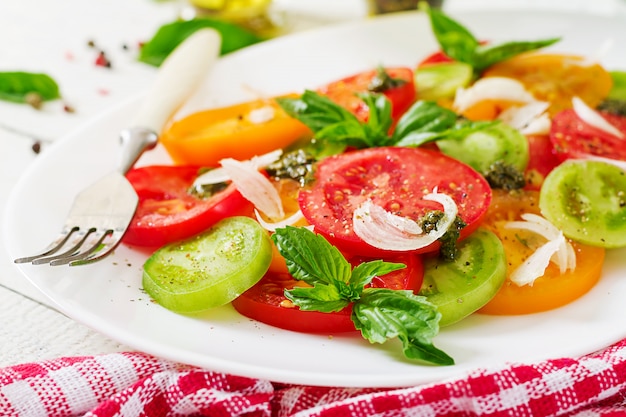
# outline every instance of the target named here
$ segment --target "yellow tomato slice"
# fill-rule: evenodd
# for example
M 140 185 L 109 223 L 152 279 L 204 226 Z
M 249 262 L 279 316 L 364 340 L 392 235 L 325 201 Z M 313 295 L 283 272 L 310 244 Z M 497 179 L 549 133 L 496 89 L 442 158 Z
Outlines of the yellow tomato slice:
M 553 115 L 562 110 L 572 107 L 571 100 L 573 96 L 578 96 L 590 106 L 595 107 L 607 96 L 612 86 L 612 80 L 610 74 L 600 64 L 588 62 L 584 57 L 572 55 L 531 53 L 519 55 L 513 58 L 494 65 L 485 71 L 484 77 L 496 76 L 512 78 L 521 82 L 538 100 L 550 102 L 549 114 Z
M 502 112 L 510 107 L 523 105 L 525 103 L 509 100 L 485 99 L 473 105 L 467 109 L 461 112 L 461 115 L 468 119 L 473 121 L 488 120 L 495 120 Z
M 534 281 L 532 285 L 519 286 L 507 279 L 496 296 L 478 312 L 485 314 L 498 315 L 513 315 L 526 314 L 550 310 L 568 304 L 588 292 L 597 282 L 601 275 L 605 252 L 603 248 L 589 246 L 570 241 L 576 253 L 576 269 L 561 274 L 557 266 L 550 263 L 543 276 Z M 510 192 L 498 191 L 494 192 L 491 206 L 483 225 L 498 235 L 503 243 L 507 259 L 507 275 L 517 268 L 534 251 L 528 246 L 531 241 L 539 237 L 530 232 L 514 229 L 505 229 L 504 224 L 509 221 L 519 220 L 522 213 L 539 214 L 538 205 L 538 191 L 517 191 Z
M 274 185 L 279 194 L 287 217 L 290 216 L 300 209 L 298 204 L 297 197 L 299 192 L 302 187 L 297 181 L 289 179 L 282 179 L 274 181 Z M 273 255 L 269 270 L 271 272 L 279 274 L 289 274 L 285 259 L 279 252 L 274 242 L 272 242 L 273 250 Z M 309 225 L 306 219 L 302 218 L 293 225 L 296 226 L 307 226 Z
M 190 115 L 172 123 L 161 135 L 161 142 L 176 164 L 184 164 L 204 166 L 217 166 L 221 159 L 228 158 L 243 160 L 288 146 L 294 142 L 311 134 L 309 129 L 301 122 L 287 115 L 274 99 L 260 99 L 252 101 L 221 108 L 204 110 Z

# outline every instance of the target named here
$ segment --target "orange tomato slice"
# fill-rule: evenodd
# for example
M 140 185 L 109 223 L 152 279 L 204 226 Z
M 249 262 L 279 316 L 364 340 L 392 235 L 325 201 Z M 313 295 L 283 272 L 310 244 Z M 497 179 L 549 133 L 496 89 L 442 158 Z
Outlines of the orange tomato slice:
M 605 253 L 603 248 L 585 245 L 570 241 L 574 248 L 577 258 L 575 270 L 561 274 L 557 266 L 550 263 L 543 276 L 534 281 L 532 285 L 519 286 L 507 279 L 500 290 L 492 300 L 479 310 L 479 313 L 495 315 L 514 315 L 534 313 L 554 309 L 570 303 L 588 292 L 600 279 Z M 513 229 L 504 229 L 504 223 L 513 220 L 518 220 L 523 213 L 532 213 L 539 214 L 538 205 L 538 191 L 518 191 L 511 192 L 497 191 L 493 193 L 493 200 L 483 225 L 498 235 L 503 243 L 507 259 L 507 275 L 517 268 L 533 251 L 526 243 L 538 237 L 534 233 Z
M 274 99 L 260 99 L 226 107 L 199 111 L 172 123 L 161 135 L 161 142 L 176 164 L 190 164 L 202 166 L 217 166 L 221 159 L 232 158 L 239 160 L 247 160 L 252 157 L 285 147 L 300 139 L 311 135 L 310 130 L 304 124 L 288 115 Z

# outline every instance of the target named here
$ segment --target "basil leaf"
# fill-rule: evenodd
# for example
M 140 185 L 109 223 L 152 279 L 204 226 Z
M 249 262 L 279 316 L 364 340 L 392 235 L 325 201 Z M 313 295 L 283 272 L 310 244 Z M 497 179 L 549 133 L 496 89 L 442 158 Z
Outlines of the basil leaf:
M 432 344 L 432 338 L 439 332 L 439 322 L 441 315 L 433 304 L 429 303 L 425 297 L 415 295 L 410 291 L 401 291 L 385 289 L 368 288 L 364 290 L 359 300 L 353 304 L 352 318 L 356 328 L 361 331 L 363 337 L 373 343 L 381 343 L 396 337 L 400 339 L 403 345 L 403 350 L 406 357 L 438 365 L 453 365 L 455 360 Z
M 369 139 L 366 127 L 357 120 L 353 120 L 331 124 L 319 130 L 315 134 L 315 138 L 318 140 L 324 140 L 329 142 L 340 143 L 350 146 L 361 148 L 364 146 L 374 146 Z
M 432 30 L 442 50 L 446 55 L 454 60 L 468 64 L 473 68 L 474 75 L 477 76 L 493 64 L 506 60 L 521 53 L 533 51 L 557 43 L 561 38 L 555 38 L 533 41 L 515 41 L 498 44 L 482 45 L 468 29 L 450 17 L 440 10 L 430 8 L 426 5 L 419 7 L 428 13 Z
M 392 115 L 391 101 L 383 94 L 365 93 L 357 94 L 365 103 L 369 110 L 369 116 L 366 124 L 367 132 L 366 138 L 369 146 L 386 146 L 390 140 L 388 133 L 393 122 Z
M 420 100 L 412 105 L 407 112 L 402 115 L 397 124 L 393 134 L 393 142 L 397 144 L 410 135 L 426 133 L 440 132 L 451 128 L 457 120 L 457 114 L 451 110 L 442 107 L 433 102 Z
M 474 53 L 479 44 L 478 40 L 474 36 L 470 31 L 458 22 L 454 20 L 441 11 L 436 9 L 427 8 L 433 33 L 439 44 L 442 50 L 448 57 L 461 62 L 472 64 Z
M 480 73 L 494 64 L 511 58 L 522 53 L 546 47 L 558 42 L 560 38 L 545 39 L 547 40 L 509 42 L 493 45 L 481 45 L 477 47 L 472 63 L 475 72 Z
M 177 21 L 161 26 L 150 40 L 142 46 L 138 59 L 142 62 L 159 67 L 163 61 L 180 43 L 197 30 L 204 28 L 213 28 L 221 34 L 222 41 L 221 48 L 221 54 L 224 55 L 247 46 L 263 41 L 259 36 L 239 26 L 224 21 L 206 18 L 199 18 L 195 19 L 182 21 Z
M 307 89 L 300 98 L 281 98 L 277 99 L 280 106 L 291 116 L 299 120 L 313 131 L 316 139 L 330 142 L 339 143 L 358 148 L 389 145 L 390 140 L 387 132 L 392 125 L 391 110 L 391 103 L 384 95 L 375 93 L 361 93 L 357 94 L 371 110 L 367 123 L 361 122 L 352 112 L 337 104 L 327 97 Z
M 316 133 L 330 126 L 341 123 L 346 123 L 351 124 L 355 123 L 360 124 L 356 116 L 343 107 L 335 103 L 327 97 L 310 90 L 306 90 L 299 98 L 278 98 L 277 101 L 282 108 L 291 116 L 299 120 Z
M 383 275 L 401 269 L 406 268 L 406 265 L 401 263 L 392 263 L 379 260 L 364 262 L 358 265 L 353 269 L 351 278 L 350 279 L 350 284 L 356 287 L 362 288 L 371 282 L 374 277 Z
M 302 279 L 312 287 L 295 287 L 285 291 L 285 297 L 291 301 L 302 310 L 330 313 L 342 310 L 352 302 L 352 311 L 351 318 L 364 337 L 372 343 L 382 343 L 391 338 L 399 338 L 402 343 L 405 356 L 431 364 L 448 365 L 455 363 L 453 359 L 433 345 L 432 339 L 438 332 L 441 315 L 433 304 L 429 303 L 425 297 L 416 295 L 411 291 L 403 291 L 375 288 L 363 288 L 374 276 L 381 275 L 406 267 L 402 264 L 389 263 L 379 260 L 362 263 L 352 270 L 350 265 L 340 252 L 324 238 L 305 228 L 288 227 L 276 229 L 272 237 L 280 253 L 285 257 L 289 271 L 296 279 Z
M 288 226 L 284 228 L 278 228 L 272 236 L 273 240 L 282 256 L 286 259 L 287 266 L 290 273 L 294 278 L 305 281 L 312 286 L 318 283 L 329 284 L 335 280 L 348 283 L 351 275 L 351 265 L 336 247 L 332 246 L 323 236 L 316 234 L 305 228 Z
M 311 311 L 318 311 L 327 313 L 339 311 L 346 307 L 350 301 L 343 299 L 337 287 L 332 285 L 316 283 L 313 287 L 296 287 L 285 291 L 285 296 L 302 310 Z
M 488 128 L 500 122 L 494 121 L 471 121 L 463 118 L 459 118 L 457 114 L 450 110 L 442 107 L 433 102 L 427 101 L 417 101 L 399 120 L 392 137 L 392 141 L 395 146 L 411 146 L 416 147 L 431 142 L 442 139 L 464 137 L 471 133 Z
M 0 72 L 0 99 L 18 103 L 25 103 L 29 93 L 36 93 L 43 101 L 52 100 L 60 98 L 59 87 L 55 80 L 48 75 L 41 73 L 35 73 L 17 71 L 13 72 Z

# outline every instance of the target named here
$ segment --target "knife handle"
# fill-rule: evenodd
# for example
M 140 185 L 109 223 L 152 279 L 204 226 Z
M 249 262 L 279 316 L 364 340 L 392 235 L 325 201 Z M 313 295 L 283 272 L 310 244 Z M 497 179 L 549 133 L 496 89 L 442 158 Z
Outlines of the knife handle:
M 130 128 L 123 130 L 120 134 L 122 145 L 122 151 L 119 171 L 125 174 L 137 161 L 143 152 L 156 146 L 159 134 L 167 122 L 173 115 L 198 88 L 219 56 L 221 47 L 221 35 L 214 29 L 207 28 L 198 30 L 181 43 L 162 63 L 157 74 L 156 80 L 144 98 L 138 112 L 133 120 Z
M 184 41 L 164 60 L 159 69 L 155 82 L 145 98 L 131 126 L 147 128 L 159 133 L 169 119 L 199 87 L 218 58 L 220 53 L 221 45 L 221 36 L 215 29 L 205 28 L 196 31 Z

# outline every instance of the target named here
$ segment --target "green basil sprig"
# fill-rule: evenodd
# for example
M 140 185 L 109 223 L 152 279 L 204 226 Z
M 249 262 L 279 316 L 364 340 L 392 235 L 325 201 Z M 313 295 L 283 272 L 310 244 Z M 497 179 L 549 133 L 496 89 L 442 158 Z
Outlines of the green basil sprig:
M 459 137 L 485 128 L 498 122 L 474 122 L 460 118 L 452 111 L 429 101 L 417 101 L 399 120 L 392 134 L 388 134 L 393 121 L 391 114 L 391 103 L 383 94 L 373 93 L 363 93 L 357 94 L 369 108 L 369 119 L 363 123 L 351 112 L 326 97 L 307 89 L 299 98 L 281 98 L 277 100 L 280 106 L 291 116 L 300 120 L 314 132 L 316 140 L 342 144 L 357 148 L 391 146 L 417 146 L 443 138 Z
M 18 103 L 25 103 L 29 94 L 35 94 L 43 101 L 53 100 L 60 98 L 59 86 L 54 79 L 47 74 L 16 71 L 14 72 L 0 72 L 0 99 Z
M 155 66 L 160 66 L 164 59 L 186 38 L 197 30 L 208 27 L 217 30 L 221 35 L 222 41 L 220 54 L 224 55 L 247 46 L 263 41 L 264 39 L 249 31 L 237 25 L 219 20 L 206 18 L 198 18 L 193 20 L 183 21 L 177 21 L 161 26 L 150 40 L 142 46 L 138 59 L 142 62 Z
M 495 44 L 481 44 L 475 36 L 464 26 L 441 11 L 420 5 L 420 8 L 428 13 L 432 30 L 443 52 L 452 59 L 469 64 L 473 69 L 476 76 L 480 75 L 484 70 L 496 63 L 506 60 L 522 53 L 544 48 L 558 42 L 562 38 L 555 38 L 533 41 L 512 41 Z
M 288 226 L 276 230 L 272 238 L 282 256 L 286 259 L 287 267 L 294 278 L 305 281 L 312 287 L 297 287 L 285 291 L 285 296 L 302 310 L 326 312 L 337 312 L 352 303 L 351 319 L 364 338 L 373 343 L 382 343 L 396 337 L 402 342 L 405 357 L 432 364 L 443 365 L 454 365 L 454 359 L 433 345 L 432 340 L 439 330 L 439 322 L 441 315 L 433 304 L 429 303 L 425 297 L 416 295 L 408 290 L 394 290 L 378 288 L 364 288 L 374 277 L 407 267 L 403 264 L 386 262 L 379 260 L 365 262 L 353 268 L 341 253 L 324 238 L 305 228 Z

